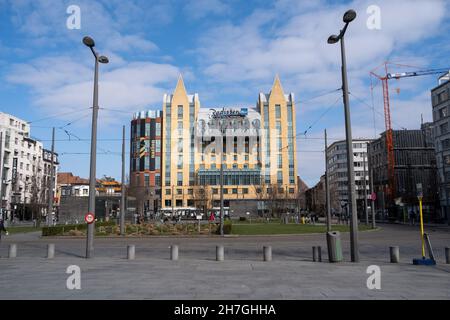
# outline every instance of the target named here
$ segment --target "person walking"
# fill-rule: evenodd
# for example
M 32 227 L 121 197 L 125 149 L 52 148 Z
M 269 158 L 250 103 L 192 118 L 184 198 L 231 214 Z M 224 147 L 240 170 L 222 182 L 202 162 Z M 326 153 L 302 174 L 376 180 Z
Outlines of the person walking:
M 5 232 L 6 235 L 8 235 L 8 231 L 6 229 L 4 225 L 4 220 L 2 219 L 0 219 L 0 241 L 1 239 L 1 233 L 4 232 Z
M 415 213 L 413 209 L 412 208 L 409 212 L 409 220 L 411 225 L 415 225 Z

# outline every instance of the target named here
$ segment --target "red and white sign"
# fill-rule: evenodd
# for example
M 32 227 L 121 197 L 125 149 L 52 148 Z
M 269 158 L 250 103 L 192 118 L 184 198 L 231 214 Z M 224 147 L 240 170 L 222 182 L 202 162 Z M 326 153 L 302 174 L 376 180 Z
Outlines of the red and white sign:
M 371 195 L 371 200 L 375 201 L 376 199 L 376 194 L 374 191 Z
M 89 224 L 93 223 L 95 219 L 95 217 L 93 213 L 88 213 L 87 215 L 86 213 L 85 220 L 87 224 Z

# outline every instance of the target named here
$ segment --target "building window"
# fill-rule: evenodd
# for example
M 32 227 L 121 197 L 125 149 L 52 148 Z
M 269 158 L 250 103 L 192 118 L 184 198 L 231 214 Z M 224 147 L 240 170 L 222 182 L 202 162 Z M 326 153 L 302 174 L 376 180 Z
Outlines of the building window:
M 171 195 L 171 189 L 166 189 L 165 192 L 166 195 Z
M 149 170 L 150 166 L 150 160 L 149 156 L 145 156 L 144 165 L 144 170 Z
M 278 184 L 282 184 L 283 182 L 282 171 L 278 171 L 277 174 L 277 182 Z
M 277 134 L 280 135 L 282 134 L 281 123 L 281 121 L 276 121 L 276 124 Z
M 233 188 L 232 190 L 232 194 L 238 194 L 238 189 L 237 188 Z
M 177 189 L 177 195 L 182 195 L 182 189 Z
M 178 160 L 177 167 L 178 169 L 182 169 L 183 167 L 183 155 L 178 155 Z
M 178 186 L 182 186 L 183 184 L 183 176 L 182 172 L 178 172 L 177 175 L 177 184 Z
M 145 174 L 144 177 L 144 183 L 145 187 L 149 187 L 150 183 L 150 179 L 149 174 Z
M 277 164 L 279 169 L 283 168 L 282 167 L 282 154 L 278 154 Z
M 244 188 L 242 189 L 243 193 L 244 194 L 248 194 L 249 192 L 248 188 Z
M 171 200 L 165 200 L 165 205 L 166 207 L 170 207 L 171 205 Z
M 218 194 L 218 189 L 217 188 L 213 188 L 213 194 L 216 194 L 214 195 Z
M 158 173 L 156 173 L 155 176 L 155 185 L 157 186 L 161 186 L 161 175 Z
M 447 133 L 448 131 L 448 123 L 446 123 L 448 122 L 444 123 L 439 126 L 440 128 L 440 133 L 443 134 Z
M 156 122 L 156 130 L 155 135 L 157 136 L 161 136 L 161 124 L 160 122 Z
M 281 106 L 278 104 L 276 104 L 275 107 L 276 118 L 279 119 L 281 118 Z

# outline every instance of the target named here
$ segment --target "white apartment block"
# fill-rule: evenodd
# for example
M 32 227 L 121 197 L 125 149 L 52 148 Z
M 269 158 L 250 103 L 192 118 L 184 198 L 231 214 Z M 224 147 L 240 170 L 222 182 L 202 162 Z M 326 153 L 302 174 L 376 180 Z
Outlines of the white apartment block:
M 32 138 L 30 134 L 30 125 L 25 121 L 14 116 L 0 112 L 0 177 L 2 177 L 0 187 L 3 218 L 11 219 L 14 216 L 19 219 L 28 219 L 35 218 L 37 214 L 45 215 L 48 202 L 48 189 L 51 171 L 51 151 L 44 149 L 42 142 Z M 58 165 L 57 153 L 55 153 L 53 166 L 55 171 L 54 190 L 56 190 L 56 181 Z
M 328 160 L 328 169 L 331 206 L 334 212 L 343 212 L 343 206 L 348 202 L 347 165 L 346 143 L 345 139 L 340 141 L 336 141 L 327 148 Z M 355 185 L 357 196 L 357 207 L 364 208 L 364 198 L 365 194 L 364 187 L 364 178 L 366 181 L 366 187 L 367 195 L 369 195 L 370 186 L 369 175 L 367 149 L 367 144 L 373 140 L 365 139 L 355 139 L 352 141 L 353 145 L 353 159 L 354 167 Z

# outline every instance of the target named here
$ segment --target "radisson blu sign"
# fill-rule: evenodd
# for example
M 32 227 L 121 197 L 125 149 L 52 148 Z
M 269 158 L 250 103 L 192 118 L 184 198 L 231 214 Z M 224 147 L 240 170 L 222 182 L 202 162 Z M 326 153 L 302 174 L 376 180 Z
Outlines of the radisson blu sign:
M 217 136 L 221 135 L 220 127 L 224 129 L 227 135 L 244 135 L 242 136 L 260 135 L 261 123 L 261 118 L 259 112 L 252 108 L 200 108 L 198 115 L 196 127 L 196 136 Z
M 210 109 L 211 113 L 210 114 L 210 118 L 213 119 L 224 119 L 228 118 L 245 117 L 248 115 L 248 108 L 240 108 L 240 110 L 234 109 L 224 109 L 220 110 L 214 109 Z

